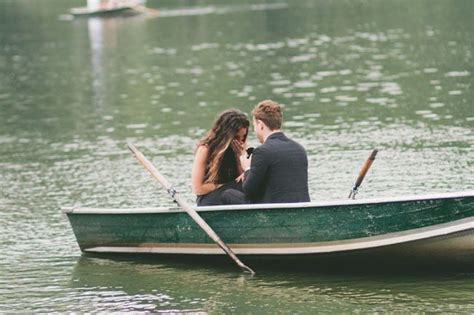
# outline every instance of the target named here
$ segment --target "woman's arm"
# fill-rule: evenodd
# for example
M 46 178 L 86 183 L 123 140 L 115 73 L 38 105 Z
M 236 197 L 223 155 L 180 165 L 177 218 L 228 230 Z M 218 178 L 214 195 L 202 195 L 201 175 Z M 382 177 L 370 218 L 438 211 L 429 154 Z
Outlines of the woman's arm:
M 193 166 L 192 173 L 192 190 L 194 194 L 198 196 L 208 194 L 216 189 L 221 186 L 213 183 L 204 183 L 206 164 L 208 156 L 208 147 L 201 145 L 197 149 Z
M 235 139 L 231 142 L 231 147 L 235 155 L 236 160 L 237 164 L 236 166 L 238 177 L 239 177 L 244 173 L 244 169 L 243 169 L 241 164 L 240 161 L 241 156 L 245 153 L 246 143 Z

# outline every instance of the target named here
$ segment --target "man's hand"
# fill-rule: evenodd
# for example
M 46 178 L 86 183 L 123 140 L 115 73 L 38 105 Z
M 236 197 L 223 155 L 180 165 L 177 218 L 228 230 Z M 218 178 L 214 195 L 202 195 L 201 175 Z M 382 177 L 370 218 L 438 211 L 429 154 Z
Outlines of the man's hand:
M 240 157 L 240 163 L 242 168 L 244 172 L 249 169 L 251 164 L 251 160 L 252 156 L 251 155 L 248 159 L 245 150 L 242 155 Z

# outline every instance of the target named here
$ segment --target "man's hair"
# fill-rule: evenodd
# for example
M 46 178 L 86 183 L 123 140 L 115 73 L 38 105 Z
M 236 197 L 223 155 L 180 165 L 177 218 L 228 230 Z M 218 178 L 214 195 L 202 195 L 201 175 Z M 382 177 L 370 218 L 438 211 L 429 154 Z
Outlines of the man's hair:
M 276 130 L 281 128 L 282 122 L 282 115 L 281 108 L 279 104 L 271 100 L 264 100 L 257 104 L 252 111 L 252 115 L 256 118 L 254 119 L 260 120 L 265 123 L 266 126 L 271 130 Z

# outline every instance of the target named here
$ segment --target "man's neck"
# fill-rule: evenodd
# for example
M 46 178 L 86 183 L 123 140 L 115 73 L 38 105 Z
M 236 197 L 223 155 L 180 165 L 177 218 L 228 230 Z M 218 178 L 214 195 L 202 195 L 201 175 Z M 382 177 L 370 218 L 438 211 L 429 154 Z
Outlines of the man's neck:
M 264 137 L 264 142 L 266 141 L 268 137 L 275 133 L 281 132 L 281 129 L 277 129 L 275 130 L 269 131 Z

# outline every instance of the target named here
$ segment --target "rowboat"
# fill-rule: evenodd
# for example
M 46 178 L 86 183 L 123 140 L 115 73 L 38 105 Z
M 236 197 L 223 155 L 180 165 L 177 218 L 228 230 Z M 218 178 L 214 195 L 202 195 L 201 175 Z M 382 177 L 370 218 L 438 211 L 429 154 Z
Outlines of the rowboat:
M 100 16 L 120 14 L 129 12 L 133 12 L 136 10 L 140 11 L 146 9 L 143 5 L 145 1 L 139 0 L 130 0 L 114 1 L 104 0 L 100 1 L 94 0 L 88 0 L 87 6 L 83 7 L 70 8 L 70 14 L 77 17 L 82 16 Z
M 279 263 L 286 261 L 334 261 L 365 260 L 369 257 L 371 261 L 418 261 L 474 266 L 474 191 L 386 198 L 300 203 L 239 205 L 227 206 L 195 207 L 196 211 L 232 250 L 237 255 L 247 262 Z M 125 209 L 103 209 L 67 207 L 62 209 L 68 218 L 80 248 L 85 253 L 106 254 L 116 253 L 129 254 L 152 254 L 158 259 L 171 256 L 188 258 L 225 256 L 224 251 L 212 241 L 204 231 L 181 209 L 164 207 Z
M 121 7 L 115 7 L 117 8 L 90 10 L 89 8 L 85 7 L 80 7 L 72 8 L 70 9 L 70 13 L 74 16 L 97 16 L 108 15 L 119 14 L 127 12 L 133 10 L 134 8 L 130 6 L 125 6 Z

